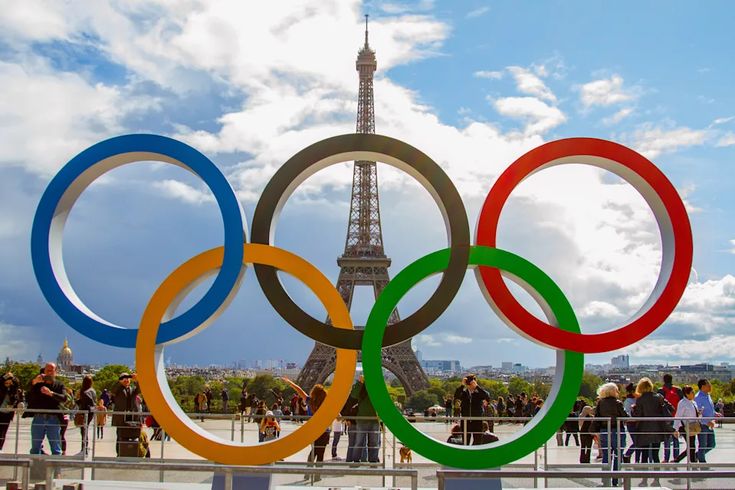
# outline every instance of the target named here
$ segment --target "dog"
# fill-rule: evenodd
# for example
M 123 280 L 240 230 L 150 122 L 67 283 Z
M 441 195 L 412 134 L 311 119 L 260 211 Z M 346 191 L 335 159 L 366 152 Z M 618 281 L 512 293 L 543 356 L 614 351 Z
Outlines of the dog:
M 412 450 L 406 446 L 402 445 L 399 450 L 400 454 L 400 462 L 403 463 L 412 463 Z

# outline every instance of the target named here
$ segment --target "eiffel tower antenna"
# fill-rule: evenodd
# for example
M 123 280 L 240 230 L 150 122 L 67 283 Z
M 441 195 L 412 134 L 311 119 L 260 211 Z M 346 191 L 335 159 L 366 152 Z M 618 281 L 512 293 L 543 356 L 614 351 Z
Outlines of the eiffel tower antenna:
M 351 308 L 355 286 L 367 286 L 373 289 L 374 297 L 377 298 L 389 281 L 388 268 L 391 262 L 384 251 L 380 213 L 376 162 L 371 161 L 354 161 L 354 167 L 350 211 L 344 252 L 337 260 L 340 271 L 336 287 L 348 308 Z M 356 66 L 359 76 L 358 106 L 356 126 L 356 133 L 375 134 L 373 75 L 377 68 L 376 53 L 370 47 L 368 41 L 368 15 L 365 15 L 365 44 L 358 52 Z M 382 349 L 382 364 L 399 379 L 409 396 L 415 392 L 429 387 L 428 379 L 415 355 L 410 340 Z M 317 342 L 299 375 L 297 383 L 308 391 L 317 383 L 321 383 L 334 371 L 336 356 L 334 348 Z M 401 319 L 396 308 L 391 314 L 388 323 L 392 325 Z

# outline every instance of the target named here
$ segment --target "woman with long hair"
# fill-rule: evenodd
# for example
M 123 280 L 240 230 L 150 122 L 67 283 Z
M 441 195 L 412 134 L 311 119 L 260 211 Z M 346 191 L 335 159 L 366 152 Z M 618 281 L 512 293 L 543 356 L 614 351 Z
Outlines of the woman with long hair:
M 684 396 L 677 405 L 675 427 L 676 431 L 675 436 L 679 434 L 687 436 L 688 447 L 688 451 L 683 451 L 675 458 L 675 462 L 681 462 L 689 453 L 689 463 L 697 463 L 696 450 L 696 439 L 701 430 L 701 426 L 699 420 L 692 420 L 692 418 L 702 418 L 694 401 L 695 392 L 692 387 L 687 385 L 682 388 Z
M 78 411 L 74 418 L 75 425 L 80 428 L 82 443 L 82 447 L 81 452 L 86 455 L 88 454 L 88 426 L 91 421 L 92 412 L 95 408 L 97 395 L 93 387 L 93 379 L 91 375 L 85 375 L 76 400 Z
M 307 416 L 312 416 L 319 408 L 326 398 L 327 392 L 322 384 L 315 384 L 308 395 L 300 386 L 284 376 L 280 378 L 292 387 L 302 401 L 306 403 L 307 411 Z M 310 462 L 314 461 L 319 462 L 323 461 L 325 451 L 330 439 L 330 427 L 314 441 L 308 460 Z M 313 480 L 318 482 L 321 478 L 317 475 Z
M 20 388 L 20 383 L 17 377 L 11 372 L 7 372 L 2 377 L 2 384 L 0 384 L 0 451 L 4 444 L 6 434 L 10 424 L 14 417 L 15 411 L 23 400 L 23 392 Z
M 638 382 L 636 390 L 638 396 L 632 411 L 633 416 L 639 419 L 637 423 L 637 442 L 642 449 L 641 463 L 653 463 L 657 464 L 660 462 L 659 451 L 665 435 L 674 432 L 671 424 L 661 420 L 644 420 L 648 418 L 656 418 L 671 417 L 674 408 L 659 394 L 653 392 L 653 384 L 649 378 L 645 377 Z M 651 486 L 660 486 L 658 479 L 654 479 Z M 648 482 L 644 479 L 639 486 L 645 486 Z

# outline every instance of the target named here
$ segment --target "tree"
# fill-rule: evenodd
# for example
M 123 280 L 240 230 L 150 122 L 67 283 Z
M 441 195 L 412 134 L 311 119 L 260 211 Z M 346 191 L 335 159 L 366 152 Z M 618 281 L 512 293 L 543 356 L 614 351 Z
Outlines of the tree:
M 515 395 L 519 395 L 521 392 L 525 392 L 526 394 L 530 394 L 532 390 L 532 385 L 525 380 L 517 376 L 513 376 L 509 381 L 508 384 L 508 390 L 511 394 Z
M 486 390 L 487 390 L 490 395 L 491 399 L 496 399 L 500 396 L 506 398 L 509 393 L 508 387 L 503 382 L 495 380 L 482 378 L 478 380 L 478 384 Z
M 2 373 L 11 372 L 19 379 L 20 385 L 23 389 L 27 389 L 32 379 L 39 374 L 41 366 L 35 363 L 25 362 L 15 362 L 7 360 L 6 361 L 2 368 Z
M 119 375 L 124 372 L 131 373 L 131 369 L 125 365 L 112 364 L 103 367 L 94 375 L 93 379 L 97 392 L 101 393 L 104 388 L 110 390 L 119 383 Z
M 406 407 L 422 412 L 429 407 L 437 404 L 438 400 L 437 396 L 429 390 L 420 390 L 415 393 L 410 397 L 406 401 Z
M 600 377 L 594 374 L 585 371 L 583 374 L 582 380 L 579 391 L 579 395 L 591 401 L 595 400 L 597 396 L 597 391 L 598 387 L 602 385 L 603 381 Z

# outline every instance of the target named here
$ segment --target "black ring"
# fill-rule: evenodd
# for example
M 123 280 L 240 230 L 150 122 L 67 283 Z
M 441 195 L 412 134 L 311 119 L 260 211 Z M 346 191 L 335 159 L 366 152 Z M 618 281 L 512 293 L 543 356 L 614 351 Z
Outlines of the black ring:
M 252 223 L 251 242 L 271 245 L 276 221 L 283 205 L 295 188 L 313 173 L 332 164 L 348 161 L 380 161 L 394 166 L 414 176 L 430 193 L 440 207 L 448 230 L 451 251 L 449 263 L 436 290 L 427 302 L 413 314 L 388 328 L 383 339 L 383 346 L 395 345 L 418 334 L 430 325 L 444 312 L 458 292 L 466 273 L 470 248 L 470 235 L 467 214 L 459 193 L 445 172 L 429 157 L 417 149 L 399 140 L 380 135 L 366 134 L 347 134 L 333 137 L 320 141 L 302 150 L 288 160 L 276 173 L 266 186 L 256 207 Z M 254 269 L 261 288 L 272 306 L 286 322 L 315 341 L 337 348 L 357 350 L 361 348 L 363 331 L 336 328 L 314 318 L 300 308 L 289 296 L 280 282 L 275 268 L 255 263 Z

